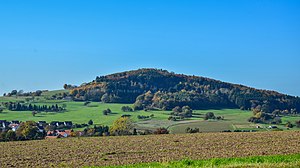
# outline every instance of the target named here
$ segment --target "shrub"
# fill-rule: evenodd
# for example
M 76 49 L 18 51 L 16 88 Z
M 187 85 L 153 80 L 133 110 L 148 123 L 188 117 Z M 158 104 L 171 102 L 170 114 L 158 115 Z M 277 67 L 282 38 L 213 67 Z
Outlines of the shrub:
M 140 119 L 149 119 L 151 117 L 149 116 L 138 115 L 137 118 Z
M 284 125 L 288 128 L 293 128 L 295 126 L 290 122 L 289 121 Z
M 17 140 L 16 139 L 16 133 L 14 131 L 10 130 L 6 133 L 6 138 L 5 136 L 6 140 L 11 141 Z
M 159 128 L 155 130 L 154 133 L 155 134 L 169 134 L 169 131 L 165 128 Z
M 216 118 L 213 112 L 210 112 L 206 113 L 204 118 L 205 120 L 212 119 L 216 119 Z
M 200 132 L 199 128 L 194 128 L 194 129 L 189 127 L 186 129 L 186 133 L 199 133 Z
M 295 122 L 297 128 L 300 128 L 300 120 L 298 121 Z
M 134 110 L 130 107 L 128 106 L 124 106 L 120 109 L 124 112 L 132 112 Z
M 103 110 L 103 115 L 107 115 L 112 113 L 112 112 L 109 108 L 105 110 Z
M 93 125 L 93 121 L 91 120 L 89 120 L 88 123 L 89 125 Z
M 84 106 L 86 106 L 90 104 L 92 102 L 88 101 L 86 102 L 84 102 Z

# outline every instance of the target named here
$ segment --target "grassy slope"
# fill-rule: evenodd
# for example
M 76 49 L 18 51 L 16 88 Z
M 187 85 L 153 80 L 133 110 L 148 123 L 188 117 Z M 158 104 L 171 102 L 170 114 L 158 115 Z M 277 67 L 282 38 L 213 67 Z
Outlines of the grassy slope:
M 278 167 L 282 168 L 283 167 L 300 167 L 300 154 L 296 154 L 292 155 L 285 155 L 263 156 L 257 156 L 241 158 L 219 158 L 204 160 L 186 160 L 171 162 L 160 163 L 156 162 L 156 163 L 141 164 L 121 166 L 108 166 L 107 168 L 142 168 L 157 168 L 166 167 L 164 168 L 171 167 L 179 168 L 188 167 L 199 167 L 197 168 L 204 167 L 202 168 L 211 167 L 240 167 L 238 168 L 245 167 L 255 167 L 274 168 Z
M 120 117 L 124 114 L 128 114 L 132 115 L 133 120 L 137 121 L 137 115 L 149 115 L 154 114 L 155 116 L 154 118 L 157 120 L 167 119 L 168 115 L 163 112 L 146 112 L 142 111 L 136 112 L 123 112 L 119 109 L 125 104 L 104 104 L 93 102 L 88 106 L 84 106 L 82 102 L 65 102 L 57 104 L 67 104 L 67 112 L 54 113 L 48 112 L 49 113 L 44 112 L 40 113 L 33 117 L 30 111 L 24 111 L 20 112 L 14 111 L 10 111 L 6 110 L 2 113 L 0 113 L 0 118 L 8 120 L 19 120 L 24 121 L 28 120 L 39 121 L 44 120 L 48 122 L 53 121 L 64 121 L 69 120 L 75 123 L 87 123 L 91 118 L 95 124 L 101 124 L 110 125 L 115 120 Z M 111 109 L 113 113 L 105 117 L 102 113 L 103 110 L 109 108 Z M 51 103 L 36 103 L 39 104 L 53 104 Z
M 195 113 L 201 115 L 196 115 L 195 117 L 185 121 L 178 122 L 167 121 L 170 111 L 151 111 L 147 112 L 143 111 L 131 112 L 123 112 L 120 110 L 122 106 L 127 105 L 132 106 L 129 104 L 105 104 L 97 102 L 93 102 L 88 106 L 83 106 L 84 102 L 72 102 L 60 100 L 46 100 L 46 98 L 58 93 L 68 92 L 64 90 L 59 90 L 55 91 L 44 92 L 41 97 L 36 97 L 35 101 L 31 104 L 45 105 L 44 104 L 50 105 L 54 104 L 63 105 L 63 104 L 67 105 L 67 111 L 59 113 L 48 113 L 44 112 L 40 113 L 34 117 L 32 116 L 31 111 L 23 112 L 15 112 L 6 110 L 2 113 L 0 113 L 0 119 L 11 120 L 18 120 L 25 121 L 29 120 L 38 121 L 44 120 L 48 122 L 53 121 L 63 121 L 70 120 L 76 123 L 87 123 L 91 118 L 95 124 L 111 125 L 112 122 L 124 114 L 131 114 L 134 121 L 140 121 L 136 124 L 140 128 L 146 128 L 169 127 L 172 133 L 184 133 L 187 127 L 196 128 L 200 128 L 200 131 L 205 132 L 217 132 L 230 129 L 230 130 L 239 129 L 255 129 L 256 125 L 246 121 L 253 114 L 248 111 L 243 111 L 236 109 L 207 110 L 196 110 Z M 202 116 L 208 112 L 214 112 L 216 116 L 225 116 L 225 121 L 203 121 Z M 0 102 L 17 101 L 25 101 L 25 97 L 0 97 Z M 143 115 L 148 116 L 152 114 L 155 116 L 152 120 L 145 121 L 137 119 L 137 115 Z M 299 116 L 294 117 L 288 116 L 283 118 L 283 124 L 290 120 L 293 124 L 296 120 L 300 120 Z M 102 110 L 109 108 L 113 111 L 113 114 L 106 116 L 102 115 Z M 278 127 L 285 129 L 283 125 Z M 265 127 L 268 125 L 261 125 Z
M 208 112 L 212 112 L 217 116 L 224 116 L 225 119 L 222 121 L 201 121 L 183 124 L 177 125 L 170 127 L 171 131 L 175 133 L 184 133 L 186 128 L 188 127 L 193 128 L 199 128 L 201 132 L 219 132 L 224 130 L 228 130 L 241 129 L 250 128 L 254 129 L 255 127 L 254 125 L 248 122 L 247 123 L 247 119 L 251 117 L 252 113 L 248 111 L 244 111 L 237 109 L 224 109 L 220 110 L 198 110 L 194 112 L 202 114 L 202 116 Z

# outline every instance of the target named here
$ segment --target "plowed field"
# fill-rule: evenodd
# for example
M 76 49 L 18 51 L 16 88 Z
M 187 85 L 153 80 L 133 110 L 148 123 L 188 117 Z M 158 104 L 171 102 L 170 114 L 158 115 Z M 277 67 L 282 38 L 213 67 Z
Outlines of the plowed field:
M 152 162 L 157 161 L 161 162 L 188 158 L 193 159 L 224 158 L 264 155 L 287 154 L 293 154 L 300 153 L 300 132 L 296 131 L 288 131 L 284 132 L 267 132 L 245 133 L 211 133 L 193 134 L 171 135 L 132 136 L 126 137 L 111 137 L 89 138 L 71 138 L 63 139 L 34 141 L 18 142 L 6 142 L 0 143 L 0 167 L 52 167 L 66 166 L 71 167 L 92 166 L 115 165 L 119 165 L 146 162 Z

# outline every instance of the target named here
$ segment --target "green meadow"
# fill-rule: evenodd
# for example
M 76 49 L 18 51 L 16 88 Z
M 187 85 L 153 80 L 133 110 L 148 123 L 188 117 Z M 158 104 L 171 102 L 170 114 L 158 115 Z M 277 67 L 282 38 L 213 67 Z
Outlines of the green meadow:
M 121 111 L 121 106 L 132 106 L 132 104 L 110 104 L 98 102 L 92 102 L 88 105 L 84 105 L 85 102 L 80 102 L 61 100 L 48 100 L 54 94 L 66 92 L 65 90 L 59 90 L 57 91 L 52 91 L 44 92 L 42 96 L 36 97 L 28 102 L 29 97 L 0 97 L 0 102 L 19 101 L 39 105 L 52 105 L 57 104 L 60 106 L 66 106 L 67 111 L 61 112 L 41 112 L 34 116 L 33 116 L 31 111 L 10 111 L 6 109 L 0 114 L 0 120 L 5 120 L 12 121 L 10 120 L 30 121 L 28 120 L 37 121 L 45 121 L 49 122 L 54 121 L 71 121 L 74 123 L 81 124 L 86 123 L 90 120 L 93 120 L 94 124 L 101 125 L 111 125 L 113 121 L 124 115 L 131 115 L 131 118 L 134 122 L 136 127 L 142 129 L 155 129 L 161 127 L 167 128 L 173 133 L 185 133 L 186 128 L 199 128 L 201 132 L 220 132 L 226 130 L 250 130 L 265 131 L 268 124 L 254 124 L 247 121 L 252 115 L 252 111 L 244 111 L 237 109 L 200 110 L 195 110 L 193 117 L 182 121 L 169 121 L 168 118 L 170 115 L 171 111 L 143 111 L 125 112 Z M 282 118 L 283 123 L 277 126 L 281 129 L 286 130 L 284 124 L 288 121 L 295 123 L 295 121 L 300 120 L 300 116 L 286 116 Z M 213 120 L 204 121 L 203 118 L 207 112 L 212 112 L 217 116 L 223 116 L 224 120 L 217 121 Z M 151 119 L 141 120 L 136 117 L 139 115 L 147 116 L 154 115 Z M 103 115 L 102 111 L 109 108 L 113 112 L 108 115 Z M 256 128 L 257 125 L 262 126 L 261 130 Z M 291 130 L 297 129 L 296 127 Z

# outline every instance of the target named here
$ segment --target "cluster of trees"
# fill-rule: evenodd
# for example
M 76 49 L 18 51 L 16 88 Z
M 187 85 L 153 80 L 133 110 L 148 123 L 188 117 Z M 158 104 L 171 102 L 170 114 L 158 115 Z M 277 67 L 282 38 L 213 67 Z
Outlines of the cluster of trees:
M 183 106 L 182 108 L 179 106 L 177 106 L 173 108 L 171 114 L 168 119 L 169 120 L 173 121 L 182 120 L 186 118 L 188 118 L 192 117 L 193 113 L 193 110 L 188 106 Z
M 79 87 L 70 90 L 70 94 L 74 100 L 85 101 L 100 101 L 112 103 L 134 103 L 134 110 L 143 110 L 154 109 L 171 110 L 177 106 L 181 107 L 186 105 L 194 109 L 225 108 L 239 108 L 244 110 L 259 109 L 263 112 L 267 113 L 271 113 L 278 110 L 287 114 L 298 113 L 300 110 L 300 97 L 289 96 L 272 91 L 254 89 L 246 86 L 227 83 L 207 78 L 201 77 L 178 74 L 159 69 L 139 69 L 139 70 L 123 72 L 110 75 L 97 77 L 94 81 L 84 84 Z
M 224 116 L 215 116 L 215 114 L 213 112 L 209 112 L 205 114 L 204 119 L 205 120 L 213 119 L 214 120 L 224 120 Z
M 45 99 L 50 100 L 61 100 L 69 96 L 69 94 L 64 92 L 60 93 L 57 93 L 50 96 L 45 97 Z
M 137 118 L 141 120 L 144 119 L 150 119 L 154 117 L 154 114 L 149 115 L 151 116 L 138 115 Z
M 77 86 L 69 84 L 64 84 L 63 88 L 66 90 L 68 90 L 72 89 L 77 88 Z
M 41 96 L 41 95 L 43 92 L 44 91 L 38 90 L 34 92 L 25 92 L 22 90 L 17 91 L 19 90 L 13 90 L 9 93 L 4 93 L 3 96 L 9 96 L 7 97 L 14 96 L 28 96 L 26 97 L 31 96 Z
M 180 106 L 176 106 L 176 107 L 172 109 L 172 111 L 171 115 L 176 116 L 178 116 L 186 118 L 192 117 L 193 111 L 189 106 L 184 106 L 181 108 Z
M 188 133 L 199 133 L 200 131 L 200 129 L 198 128 L 193 128 L 187 127 L 189 128 L 186 128 L 185 132 Z
M 248 119 L 249 122 L 257 123 L 274 124 L 278 124 L 282 123 L 281 117 L 279 115 L 271 114 L 260 111 L 253 110 L 253 116 Z
M 0 133 L 0 141 L 5 141 L 30 140 L 35 140 L 44 139 L 45 135 L 46 137 L 46 132 L 44 131 L 40 131 L 37 126 L 37 125 L 38 124 L 33 121 L 25 121 L 27 122 L 22 122 L 19 127 L 16 131 L 10 130 L 5 130 Z
M 83 135 L 81 136 L 108 136 L 110 135 L 109 128 L 108 126 L 97 126 L 95 124 L 93 128 L 85 128 L 83 132 Z
M 2 104 L 9 110 L 12 111 L 36 111 L 43 112 L 41 111 L 48 112 L 59 112 L 67 110 L 63 107 L 59 107 L 57 104 L 53 105 L 39 105 L 25 104 L 17 102 L 6 102 Z
M 133 109 L 131 107 L 127 106 L 122 106 L 121 109 L 123 112 L 133 112 Z
M 106 109 L 102 111 L 103 115 L 108 115 L 112 113 L 112 112 L 109 108 L 107 109 Z

